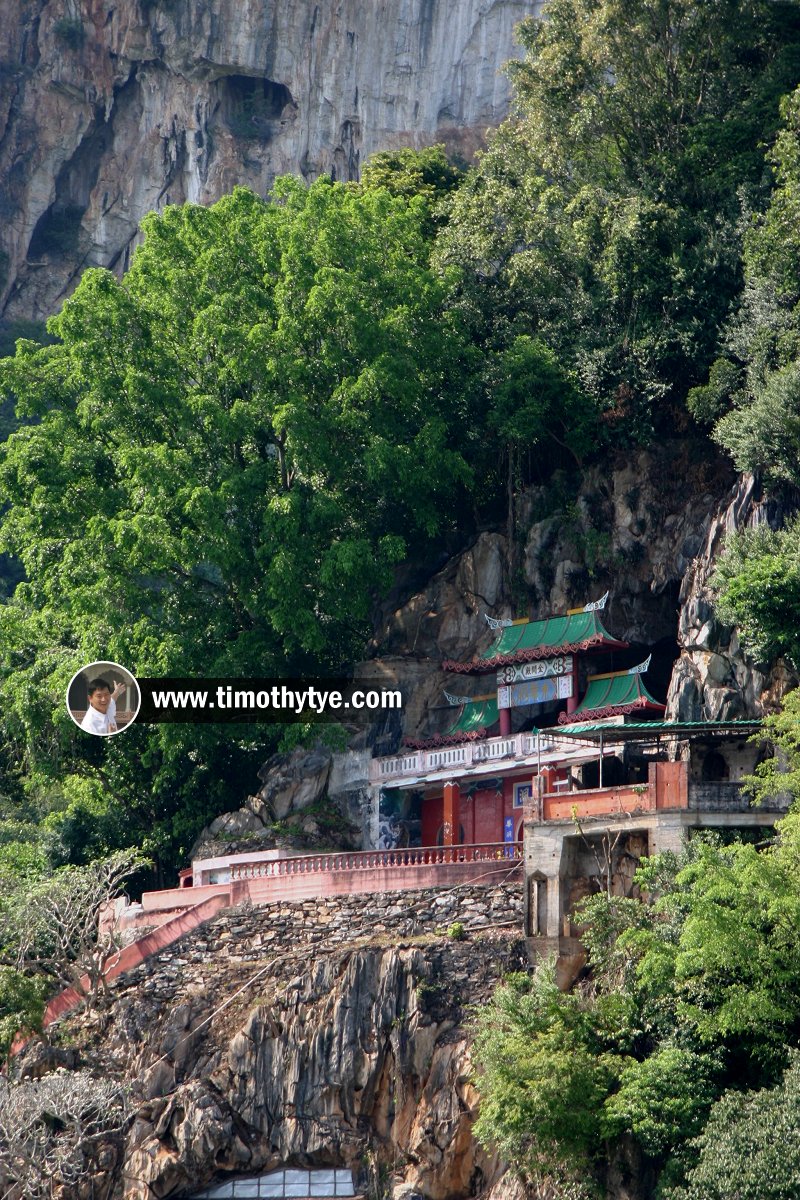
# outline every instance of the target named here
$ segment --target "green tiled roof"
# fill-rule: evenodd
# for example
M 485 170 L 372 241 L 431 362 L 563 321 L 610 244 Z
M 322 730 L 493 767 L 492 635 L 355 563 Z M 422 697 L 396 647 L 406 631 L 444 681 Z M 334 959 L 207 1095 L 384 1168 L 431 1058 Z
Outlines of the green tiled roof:
M 449 660 L 443 663 L 444 669 L 461 673 L 483 673 L 502 666 L 531 661 L 560 653 L 578 652 L 601 646 L 624 647 L 628 644 L 612 637 L 604 627 L 597 609 L 534 621 L 522 622 L 500 630 L 495 643 L 475 661 L 464 663 Z
M 481 729 L 487 729 L 499 721 L 499 717 L 497 701 L 495 698 L 465 704 L 452 728 L 448 732 L 448 736 L 473 733 Z
M 476 740 L 486 736 L 490 728 L 498 722 L 499 718 L 497 699 L 494 697 L 467 702 L 462 706 L 454 723 L 444 734 L 436 734 L 428 738 L 406 739 L 405 744 L 416 749 L 432 749 L 469 740 Z
M 567 723 L 589 716 L 598 717 L 630 712 L 643 709 L 664 712 L 665 706 L 655 700 L 645 687 L 642 673 L 633 673 L 623 672 L 589 679 L 587 690 L 583 700 L 573 714 L 567 719 Z

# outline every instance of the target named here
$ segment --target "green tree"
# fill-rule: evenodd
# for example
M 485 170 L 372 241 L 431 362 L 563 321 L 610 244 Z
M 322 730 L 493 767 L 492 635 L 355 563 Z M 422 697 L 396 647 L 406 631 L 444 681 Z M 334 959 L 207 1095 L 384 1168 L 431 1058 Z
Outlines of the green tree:
M 754 776 L 748 781 L 753 790 L 755 804 L 780 796 L 787 796 L 793 801 L 800 800 L 800 690 L 796 690 L 785 696 L 781 711 L 766 716 L 762 729 L 762 736 L 773 744 L 775 752 L 758 765 Z M 800 865 L 800 819 L 796 804 L 781 824 L 783 835 L 780 844 L 780 853 L 791 870 Z
M 530 480 L 532 472 L 524 460 L 547 458 L 549 468 L 560 454 L 580 465 L 581 457 L 593 446 L 597 414 L 595 407 L 581 392 L 575 382 L 559 364 L 553 352 L 539 340 L 521 334 L 501 353 L 489 357 L 485 373 L 485 384 L 489 399 L 487 419 L 489 428 L 505 447 L 506 467 L 507 531 L 513 578 L 515 563 L 517 494 Z
M 800 1065 L 796 1050 L 780 1084 L 753 1092 L 729 1091 L 715 1105 L 697 1144 L 700 1159 L 689 1172 L 686 1186 L 666 1189 L 665 1200 L 773 1200 L 795 1200 L 800 1174 Z
M 765 213 L 752 220 L 744 242 L 745 285 L 742 302 L 726 333 L 727 353 L 714 364 L 707 384 L 691 394 L 690 403 L 700 420 L 715 421 L 714 437 L 731 455 L 738 470 L 759 472 L 775 492 L 800 485 L 800 235 L 800 154 L 797 147 L 800 128 L 800 93 L 798 89 L 783 102 L 784 123 L 771 156 L 776 185 Z M 800 641 L 797 634 L 800 611 L 800 522 L 794 520 L 777 533 L 764 528 L 743 532 L 729 539 L 715 576 L 721 618 L 737 627 L 747 649 L 763 663 L 784 655 L 797 667 L 800 663 Z
M 775 184 L 766 211 L 753 217 L 745 233 L 743 255 L 745 283 L 740 308 L 729 323 L 725 337 L 728 352 L 714 364 L 708 384 L 694 392 L 689 402 L 699 419 L 710 421 L 718 418 L 714 437 L 730 452 L 739 470 L 761 470 L 771 482 L 800 482 L 797 463 L 800 446 L 800 386 L 798 382 L 798 361 L 800 357 L 800 236 L 800 155 L 797 148 L 800 125 L 800 89 L 786 97 L 782 106 L 783 125 L 769 157 Z
M 0 905 L 0 950 L 6 962 L 27 976 L 44 976 L 52 989 L 73 987 L 78 995 L 91 1003 L 106 986 L 104 972 L 109 958 L 119 950 L 121 943 L 112 903 L 123 894 L 125 880 L 143 865 L 142 857 L 132 850 L 124 850 L 81 866 L 67 866 L 38 879 L 4 879 L 4 892 Z
M 711 1056 L 697 1053 L 690 1049 L 666 1045 L 642 1061 L 630 1060 L 621 1073 L 619 1090 L 607 1099 L 604 1106 L 604 1124 L 609 1136 L 618 1136 L 624 1132 L 631 1132 L 648 1155 L 655 1159 L 664 1159 L 687 1139 L 698 1134 L 702 1128 L 716 1094 L 714 1081 L 717 1065 Z
M 76 733 L 63 709 L 64 688 L 75 668 L 98 657 L 120 660 L 140 675 L 276 675 L 343 667 L 366 640 L 371 606 L 412 539 L 423 542 L 457 517 L 459 496 L 469 478 L 460 427 L 470 427 L 469 352 L 443 311 L 444 284 L 427 266 L 426 201 L 320 181 L 309 188 L 284 179 L 269 202 L 241 189 L 210 207 L 171 208 L 144 221 L 145 238 L 122 282 L 106 271 L 90 270 L 50 327 L 60 343 L 43 348 L 23 342 L 0 369 L 0 381 L 32 423 L 6 442 L 0 476 L 9 506 L 2 519 L 1 546 L 19 557 L 28 576 L 0 612 L 3 723 L 7 742 L 42 792 L 63 789 L 63 775 L 90 776 L 129 818 L 129 837 L 152 852 L 188 843 L 209 815 L 238 801 L 270 740 L 249 730 L 221 743 L 218 730 L 163 726 L 93 745 Z
M 717 609 L 722 620 L 736 626 L 746 648 L 759 662 L 769 663 L 779 656 L 786 657 L 795 667 L 800 666 L 800 521 L 794 520 L 783 530 L 774 531 L 764 526 L 740 532 L 727 540 L 712 581 L 717 597 Z
M 367 189 L 384 188 L 394 195 L 408 199 L 421 198 L 428 208 L 428 216 L 424 224 L 424 230 L 430 237 L 445 223 L 451 198 L 465 178 L 465 170 L 448 159 L 444 144 L 439 144 L 419 150 L 408 148 L 376 153 L 370 157 L 364 165 L 361 176 L 362 186 Z
M 50 988 L 47 979 L 42 976 L 32 976 L 7 966 L 0 966 L 0 1058 L 6 1059 L 16 1038 L 41 1033 L 47 997 Z
M 479 1014 L 475 1058 L 482 1070 L 477 1080 L 481 1095 L 481 1116 L 475 1130 L 484 1142 L 495 1144 L 518 1171 L 534 1183 L 578 1172 L 601 1183 L 607 1158 L 621 1138 L 634 1139 L 666 1189 L 683 1183 L 706 1157 L 713 1162 L 713 1144 L 703 1131 L 712 1108 L 728 1088 L 772 1087 L 780 1077 L 788 1053 L 800 1043 L 800 962 L 795 933 L 800 915 L 800 819 L 794 813 L 780 824 L 777 842 L 764 848 L 740 843 L 725 845 L 709 834 L 693 839 L 681 853 L 644 860 L 637 876 L 643 900 L 596 895 L 580 906 L 592 976 L 567 995 L 558 992 L 551 968 L 542 965 L 528 980 L 511 979 Z
M 620 1064 L 606 1051 L 606 1034 L 600 1014 L 577 994 L 563 994 L 557 987 L 553 963 L 542 963 L 532 977 L 514 976 L 497 989 L 489 1005 L 478 1012 L 474 1056 L 480 1071 L 478 1082 L 482 1102 L 474 1133 L 485 1146 L 494 1146 L 529 1182 L 540 1186 L 550 1179 L 569 1183 L 582 1175 L 589 1184 L 602 1143 L 602 1105 L 613 1086 Z
M 779 97 L 798 80 L 797 34 L 791 5 L 758 2 L 681 0 L 548 0 L 539 16 L 520 26 L 525 57 L 511 66 L 516 114 L 493 136 L 478 168 L 454 197 L 452 221 L 440 239 L 439 260 L 461 265 L 460 312 L 481 337 L 491 342 L 525 332 L 545 340 L 609 417 L 639 436 L 648 437 L 654 420 L 667 429 L 690 387 L 701 382 L 717 349 L 719 329 L 740 289 L 740 188 L 757 196 L 762 183 L 762 146 L 777 129 Z

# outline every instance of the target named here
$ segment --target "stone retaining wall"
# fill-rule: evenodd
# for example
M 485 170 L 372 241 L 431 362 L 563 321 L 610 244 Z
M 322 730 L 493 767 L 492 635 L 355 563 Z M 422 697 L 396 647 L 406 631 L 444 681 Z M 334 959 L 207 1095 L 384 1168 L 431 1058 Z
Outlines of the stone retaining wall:
M 523 934 L 523 890 L 520 881 L 496 885 L 469 885 L 448 892 L 432 889 L 369 896 L 349 895 L 235 908 L 224 911 L 110 983 L 113 991 L 135 988 L 164 999 L 174 994 L 176 987 L 205 987 L 212 963 L 217 987 L 223 974 L 231 981 L 247 965 L 290 954 L 296 971 L 298 958 L 309 961 L 318 955 L 368 942 L 392 946 L 403 940 L 445 934 L 454 923 L 461 923 L 467 936 L 500 925 Z

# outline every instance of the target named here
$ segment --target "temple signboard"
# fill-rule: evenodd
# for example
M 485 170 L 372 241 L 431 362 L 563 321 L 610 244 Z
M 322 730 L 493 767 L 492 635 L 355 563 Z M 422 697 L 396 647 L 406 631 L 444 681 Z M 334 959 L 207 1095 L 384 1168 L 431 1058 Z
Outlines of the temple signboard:
M 573 676 L 570 674 L 541 679 L 525 680 L 508 685 L 499 686 L 497 692 L 497 702 L 499 710 L 534 704 L 544 703 L 554 700 L 569 699 L 573 694 Z
M 498 688 L 524 681 L 533 680 L 572 674 L 573 666 L 573 657 L 571 653 L 557 657 L 524 663 L 505 666 L 497 671 L 497 682 Z

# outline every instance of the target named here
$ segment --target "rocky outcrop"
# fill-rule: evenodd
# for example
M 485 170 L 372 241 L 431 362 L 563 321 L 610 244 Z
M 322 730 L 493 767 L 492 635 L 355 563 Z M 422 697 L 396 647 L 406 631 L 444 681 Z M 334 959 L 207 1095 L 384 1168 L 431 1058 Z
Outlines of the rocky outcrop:
M 512 612 L 506 556 L 506 540 L 500 533 L 484 532 L 468 547 L 432 576 L 425 588 L 384 611 L 373 646 L 376 656 L 363 669 L 384 686 L 399 686 L 403 696 L 402 720 L 375 749 L 375 753 L 393 753 L 399 744 L 401 732 L 410 737 L 423 729 L 430 730 L 438 708 L 440 723 L 453 718 L 443 692 L 456 690 L 453 676 L 439 669 L 443 658 L 467 659 L 493 639 L 484 615 L 508 615 Z
M 676 442 L 619 456 L 608 466 L 590 468 L 573 487 L 571 498 L 564 498 L 569 482 L 561 482 L 561 502 L 553 506 L 554 487 L 531 491 L 522 505 L 522 524 L 529 526 L 524 551 L 524 575 L 531 592 L 533 615 L 562 612 L 611 592 L 606 612 L 608 628 L 625 641 L 649 646 L 663 638 L 676 642 L 678 594 L 687 570 L 702 547 L 720 495 L 726 494 L 735 476 L 733 470 L 709 448 L 701 462 L 692 462 L 691 443 Z M 547 506 L 556 511 L 538 517 L 538 512 Z
M 391 0 L 382 6 L 349 0 L 328 7 L 299 0 L 135 0 L 109 4 L 94 0 L 24 0 L 7 6 L 0 31 L 0 193 L 0 312 L 9 317 L 45 317 L 57 308 L 87 265 L 126 266 L 143 214 L 172 202 L 209 203 L 241 183 L 266 194 L 276 175 L 289 172 L 310 180 L 324 173 L 342 180 L 358 179 L 361 163 L 376 150 L 444 141 L 451 151 L 468 158 L 507 110 L 508 86 L 500 66 L 515 53 L 513 25 L 538 7 L 537 0 Z
M 360 836 L 361 814 L 357 802 L 352 809 L 347 785 L 340 786 L 335 796 L 329 793 L 333 756 L 330 750 L 319 744 L 310 749 L 298 748 L 291 752 L 273 755 L 260 769 L 258 776 L 262 785 L 257 794 L 249 796 L 241 809 L 220 815 L 203 830 L 189 853 L 191 860 L 279 847 L 284 850 L 339 847 L 356 848 L 363 844 Z
M 681 720 L 727 720 L 763 715 L 778 708 L 784 694 L 798 684 L 798 677 L 781 661 L 770 664 L 756 664 L 742 647 L 736 630 L 722 624 L 716 615 L 711 583 L 716 564 L 727 536 L 740 530 L 766 524 L 779 529 L 786 515 L 780 501 L 765 496 L 758 480 L 750 474 L 740 477 L 703 526 L 704 538 L 702 548 L 686 570 L 681 586 L 679 624 L 680 656 L 674 667 L 668 697 L 667 718 Z
M 289 754 L 275 755 L 258 771 L 262 787 L 253 802 L 262 821 L 279 820 L 294 812 L 303 810 L 315 802 L 324 794 L 330 773 L 331 753 L 320 747 L 310 750 L 299 749 Z
M 125 1200 L 189 1195 L 212 1182 L 288 1166 L 351 1168 L 363 1188 L 380 1183 L 383 1195 L 458 1200 L 483 1193 L 499 1179 L 503 1167 L 475 1143 L 470 1132 L 477 1110 L 467 1018 L 471 1004 L 485 1002 L 502 974 L 523 967 L 527 960 L 520 929 L 521 885 L 309 901 L 225 913 L 111 985 L 113 1001 L 107 1012 L 71 1018 L 68 1037 L 80 1045 L 85 1066 L 101 1063 L 105 1073 L 132 1081 L 134 1116 L 115 1186 Z M 446 937 L 443 930 L 457 917 L 468 931 L 464 941 Z M 493 930 L 497 921 L 517 929 Z
M 482 615 L 538 617 L 562 612 L 611 593 L 603 618 L 609 630 L 632 645 L 631 655 L 654 651 L 646 684 L 659 699 L 667 698 L 667 718 L 685 720 L 750 718 L 772 710 L 797 679 L 783 664 L 756 664 L 744 652 L 735 630 L 723 626 L 716 616 L 710 582 L 728 532 L 766 522 L 776 529 L 786 517 L 783 504 L 764 495 L 753 477 L 737 477 L 729 462 L 708 445 L 686 439 L 638 451 L 569 477 L 556 476 L 545 487 L 532 489 L 519 499 L 518 518 L 524 539 L 521 561 L 523 584 L 513 602 L 508 575 L 506 539 L 500 533 L 485 533 L 435 575 L 427 586 L 383 616 L 375 648 L 381 665 L 404 688 L 404 733 L 415 736 L 423 727 L 428 731 L 447 716 L 443 691 L 460 692 L 452 676 L 437 669 L 443 658 L 467 660 L 490 644 L 492 637 Z
M 424 589 L 383 616 L 375 644 L 382 656 L 459 658 L 467 654 L 482 639 L 491 640 L 483 614 L 506 615 L 510 610 L 510 590 L 507 572 L 506 539 L 498 533 L 486 532 L 479 535 L 472 545 L 448 562 L 445 567 L 434 575 Z

